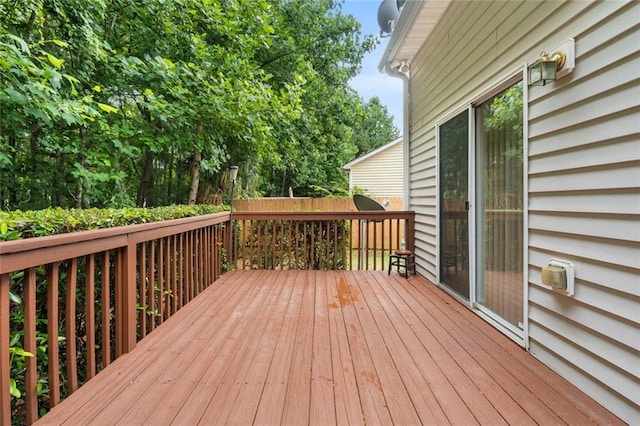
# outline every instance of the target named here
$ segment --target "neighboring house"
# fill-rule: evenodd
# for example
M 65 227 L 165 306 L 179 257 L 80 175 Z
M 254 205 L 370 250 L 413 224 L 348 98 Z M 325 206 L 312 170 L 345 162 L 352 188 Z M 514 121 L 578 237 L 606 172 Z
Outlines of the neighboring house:
M 365 190 L 368 195 L 386 197 L 403 197 L 404 166 L 402 137 L 360 157 L 342 167 L 349 172 L 349 190 L 352 191 L 357 187 Z
M 379 67 L 387 73 L 405 80 L 405 117 L 404 136 L 407 208 L 416 211 L 416 252 L 419 272 L 449 292 L 562 376 L 628 423 L 638 424 L 640 414 L 640 2 L 606 1 L 426 1 L 405 2 Z M 569 56 L 557 80 L 542 86 L 529 86 L 529 69 L 545 50 L 550 56 L 559 46 Z M 552 258 L 574 264 L 575 289 L 559 290 L 543 283 L 543 267 L 550 283 L 567 273 L 569 285 L 571 268 L 547 268 Z

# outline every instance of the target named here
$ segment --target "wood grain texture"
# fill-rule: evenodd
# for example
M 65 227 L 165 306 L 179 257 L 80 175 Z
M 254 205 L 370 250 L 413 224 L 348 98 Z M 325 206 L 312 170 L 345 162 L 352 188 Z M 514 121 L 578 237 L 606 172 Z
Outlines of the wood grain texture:
M 44 417 L 37 424 L 319 424 L 539 424 L 544 423 L 617 424 L 619 420 L 570 385 L 462 305 L 420 276 L 403 277 L 381 271 L 230 271 L 149 334 L 132 352 L 122 356 Z

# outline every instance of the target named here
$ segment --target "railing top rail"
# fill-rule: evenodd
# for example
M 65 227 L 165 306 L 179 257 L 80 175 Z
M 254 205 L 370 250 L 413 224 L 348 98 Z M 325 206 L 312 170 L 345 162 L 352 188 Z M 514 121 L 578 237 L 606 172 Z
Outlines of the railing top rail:
M 0 242 L 0 255 L 4 254 L 30 250 L 55 245 L 62 245 L 124 235 L 128 235 L 173 227 L 188 224 L 204 225 L 200 222 L 210 222 L 210 224 L 215 224 L 224 222 L 229 219 L 229 212 L 219 213 L 197 216 L 138 224 L 134 225 L 128 225 L 110 228 L 83 231 L 17 240 Z
M 230 212 L 223 212 L 213 214 L 124 226 L 105 229 L 84 231 L 12 241 L 0 242 L 0 274 L 16 271 L 30 266 L 53 262 L 125 246 L 130 243 L 138 243 L 180 233 L 199 228 L 227 222 L 230 216 Z
M 331 220 L 354 219 L 379 220 L 382 219 L 414 219 L 415 215 L 415 211 L 356 211 L 334 212 L 242 212 L 234 211 L 233 216 L 235 220 Z

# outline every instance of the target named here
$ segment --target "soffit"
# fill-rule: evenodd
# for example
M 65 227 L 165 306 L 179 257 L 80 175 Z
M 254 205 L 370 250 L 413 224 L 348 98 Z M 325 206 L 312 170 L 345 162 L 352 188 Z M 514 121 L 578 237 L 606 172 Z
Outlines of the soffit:
M 419 50 L 429 37 L 452 0 L 424 0 L 420 1 L 407 1 L 401 12 L 397 23 L 389 40 L 385 51 L 378 68 L 383 71 L 387 63 L 393 64 L 404 61 L 411 63 Z

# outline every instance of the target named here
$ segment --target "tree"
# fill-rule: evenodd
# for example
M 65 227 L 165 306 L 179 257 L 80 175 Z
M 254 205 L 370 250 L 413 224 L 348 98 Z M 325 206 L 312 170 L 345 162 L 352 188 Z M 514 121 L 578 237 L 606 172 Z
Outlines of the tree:
M 346 176 L 340 167 L 358 153 L 353 132 L 367 115 L 360 99 L 347 83 L 358 72 L 362 56 L 376 44 L 372 36 L 362 36 L 355 18 L 340 13 L 340 3 L 328 0 L 309 1 L 295 0 L 177 0 L 165 3 L 158 0 L 35 0 L 16 7 L 16 0 L 0 0 L 0 202 L 3 209 L 29 209 L 53 206 L 100 207 L 134 205 L 146 206 L 196 202 L 205 195 L 223 193 L 227 166 L 237 163 L 243 171 L 239 188 L 251 193 L 280 194 L 292 185 L 298 194 L 312 194 L 315 188 L 346 185 Z
M 369 101 L 365 102 L 363 108 L 363 116 L 361 120 L 354 129 L 354 141 L 358 149 L 355 157 L 359 157 L 391 142 L 400 136 L 400 132 L 393 123 L 393 116 L 390 116 L 386 108 L 377 97 L 372 97 Z
M 284 195 L 289 187 L 296 188 L 296 195 L 314 195 L 318 187 L 346 186 L 347 178 L 341 167 L 355 156 L 356 148 L 353 141 L 353 128 L 357 123 L 362 108 L 360 99 L 347 82 L 359 72 L 363 55 L 375 47 L 375 39 L 371 36 L 363 36 L 359 24 L 353 16 L 341 14 L 340 4 L 329 0 L 320 0 L 311 2 L 300 0 L 272 0 L 276 35 L 272 48 L 264 52 L 262 67 L 273 75 L 273 85 L 293 79 L 304 79 L 304 92 L 301 99 L 302 114 L 299 119 L 289 123 L 278 123 L 275 128 L 278 142 L 277 152 L 265 161 L 265 168 L 270 172 L 271 176 L 258 182 L 260 191 L 269 195 Z

